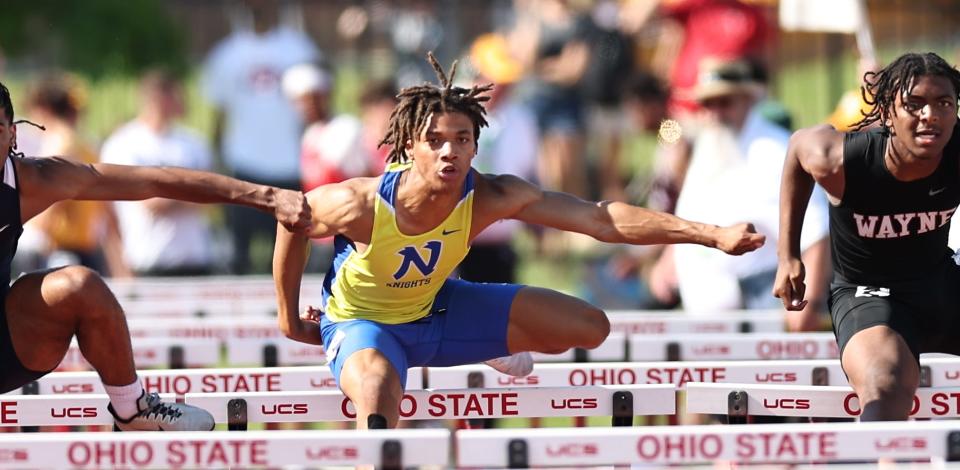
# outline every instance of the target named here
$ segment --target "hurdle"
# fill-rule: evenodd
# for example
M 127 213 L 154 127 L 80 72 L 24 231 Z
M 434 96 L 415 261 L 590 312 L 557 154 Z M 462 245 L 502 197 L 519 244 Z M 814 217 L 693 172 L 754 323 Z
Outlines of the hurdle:
M 221 393 L 338 390 L 336 383 L 328 366 L 302 366 L 297 367 L 243 368 L 156 370 L 142 370 L 137 372 L 147 392 L 168 393 L 179 397 L 189 393 Z M 97 394 L 105 392 L 98 375 L 94 372 L 56 372 L 47 375 L 24 387 L 7 394 L 59 395 L 66 394 Z M 408 389 L 421 389 L 423 374 L 421 368 L 413 368 L 408 371 Z
M 550 428 L 514 430 L 461 430 L 454 436 L 458 452 L 457 465 L 461 467 L 511 468 L 645 464 L 706 464 L 718 461 L 778 464 L 817 462 L 875 461 L 879 458 L 902 459 L 942 459 L 953 462 L 960 458 L 960 423 L 945 421 L 922 422 L 830 423 L 776 424 L 729 426 L 692 426 L 613 428 Z
M 247 366 L 252 365 L 275 366 L 312 365 L 325 363 L 326 359 L 322 346 L 306 344 L 286 338 L 277 326 L 276 318 L 264 316 L 244 316 L 238 317 L 172 318 L 160 318 L 156 319 L 136 318 L 130 320 L 129 328 L 134 344 L 141 343 L 141 338 L 159 341 L 164 337 L 169 341 L 185 340 L 198 342 L 202 340 L 225 347 L 227 352 L 227 363 L 232 366 Z
M 195 318 L 173 317 L 161 317 L 157 318 L 135 317 L 128 318 L 127 323 L 131 338 L 151 337 L 194 338 L 215 339 L 224 343 L 231 338 L 272 338 L 283 337 L 282 333 L 278 327 L 276 317 L 262 315 L 244 315 L 228 317 L 199 317 Z
M 612 310 L 607 312 L 611 325 L 611 331 L 624 333 L 628 335 L 660 335 L 736 333 L 763 332 L 772 333 L 785 331 L 785 313 L 781 310 L 741 310 L 727 311 L 709 316 L 691 315 L 680 313 L 665 313 L 661 311 Z
M 134 360 L 138 367 L 172 367 L 176 368 L 191 367 L 208 367 L 218 365 L 220 360 L 220 346 L 217 342 L 208 340 L 184 338 L 138 338 L 131 340 Z M 91 368 L 89 364 L 83 356 L 75 339 L 74 340 L 57 370 L 83 369 L 87 370 Z
M 688 412 L 726 415 L 730 417 L 769 416 L 791 416 L 829 418 L 847 418 L 859 416 L 861 410 L 857 396 L 850 386 L 812 386 L 745 384 L 687 383 L 686 403 Z M 941 388 L 919 388 L 914 398 L 910 416 L 916 418 L 960 418 L 960 387 Z
M 553 387 L 518 389 L 416 390 L 406 392 L 399 404 L 400 420 L 567 416 L 612 416 L 614 425 L 632 425 L 633 416 L 675 414 L 675 388 L 671 385 L 636 385 L 613 387 Z M 250 422 L 311 422 L 346 421 L 355 419 L 355 409 L 349 399 L 339 392 L 316 392 L 240 393 L 228 393 L 186 394 L 185 403 L 207 409 L 218 423 L 227 423 L 231 430 L 243 430 Z
M 313 365 L 324 364 L 328 361 L 322 346 L 298 342 L 283 336 L 277 337 L 259 337 L 247 338 L 233 337 L 226 340 L 227 363 L 233 366 L 244 365 L 261 365 L 269 367 L 278 366 Z
M 695 334 L 672 336 L 659 336 L 635 335 L 628 337 L 629 361 L 652 361 L 745 360 L 804 359 L 839 359 L 839 350 L 832 332 L 824 333 L 787 333 Z
M 313 467 L 346 466 L 368 464 L 387 470 L 399 470 L 410 466 L 429 465 L 449 465 L 450 432 L 442 429 L 412 430 L 342 431 L 291 431 L 287 432 L 253 431 L 245 433 L 234 433 L 222 431 L 165 433 L 134 432 L 130 433 L 55 433 L 0 435 L 0 469 L 47 468 L 273 468 L 284 466 Z
M 235 300 L 268 299 L 275 301 L 275 285 L 271 276 L 198 276 L 196 277 L 164 277 L 125 279 L 107 279 L 108 286 L 123 305 L 128 301 L 141 302 L 165 302 L 182 299 L 207 301 L 216 300 Z M 319 298 L 322 294 L 323 276 L 305 275 L 301 284 L 301 293 L 303 298 Z
M 574 387 L 527 389 L 409 390 L 400 401 L 400 418 L 406 420 L 565 416 L 612 416 L 616 425 L 630 425 L 634 416 L 671 414 L 675 412 L 675 388 L 671 384 L 610 387 Z M 206 409 L 211 413 L 217 423 L 227 423 L 231 429 L 245 429 L 247 423 L 350 421 L 355 419 L 355 411 L 351 402 L 340 391 L 284 392 L 186 393 L 183 402 Z M 0 395 L 0 426 L 92 425 L 113 424 L 112 418 L 106 409 L 109 400 L 106 394 L 71 394 L 67 395 Z M 176 397 L 172 394 L 163 394 L 168 400 Z
M 182 298 L 163 300 L 125 301 L 121 305 L 126 315 L 130 318 L 138 318 L 142 317 L 153 318 L 192 318 L 215 317 L 228 317 L 236 315 L 271 317 L 275 317 L 277 309 L 276 300 L 269 298 L 257 298 L 247 299 L 239 297 L 234 299 L 217 299 L 211 300 Z
M 535 362 L 581 362 L 604 361 L 622 361 L 626 359 L 627 355 L 627 334 L 620 332 L 611 332 L 603 342 L 595 348 L 590 350 L 579 348 L 572 348 L 558 354 L 550 354 L 535 352 L 531 353 Z
M 525 377 L 515 377 L 504 374 L 483 365 L 470 365 L 442 368 L 428 368 L 429 387 L 447 389 L 468 387 L 478 383 L 487 388 L 562 386 L 660 384 L 672 384 L 682 389 L 688 382 L 751 383 L 786 383 L 802 385 L 848 384 L 837 360 L 753 360 L 749 361 L 628 362 L 606 362 L 547 364 L 536 364 L 531 374 Z M 960 370 L 960 359 L 951 361 L 952 366 Z

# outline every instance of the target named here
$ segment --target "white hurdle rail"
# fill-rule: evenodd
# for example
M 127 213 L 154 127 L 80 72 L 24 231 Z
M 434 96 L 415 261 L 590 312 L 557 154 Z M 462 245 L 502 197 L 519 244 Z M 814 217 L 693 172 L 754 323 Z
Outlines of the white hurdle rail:
M 297 367 L 239 368 L 160 370 L 139 370 L 138 374 L 146 391 L 183 396 L 189 393 L 224 393 L 337 390 L 336 383 L 328 366 L 303 366 Z M 8 395 L 23 394 L 43 395 L 88 394 L 106 393 L 96 372 L 55 372 L 40 378 L 29 386 L 8 393 Z M 411 368 L 408 372 L 408 389 L 421 389 L 423 380 L 422 368 Z
M 227 317 L 241 315 L 246 316 L 275 317 L 277 309 L 276 300 L 272 298 L 257 298 L 247 299 L 239 297 L 234 299 L 218 299 L 212 300 L 181 298 L 166 300 L 159 300 L 125 301 L 121 305 L 128 318 L 158 318 L 181 319 L 210 318 Z
M 220 361 L 220 345 L 214 341 L 186 338 L 132 338 L 131 342 L 134 361 L 137 367 L 209 367 L 218 365 Z M 81 353 L 76 340 L 74 340 L 57 370 L 87 370 L 91 367 Z
M 794 359 L 832 359 L 839 358 L 839 350 L 833 333 L 821 333 L 787 333 L 695 334 L 675 336 L 654 336 L 636 335 L 628 337 L 629 347 L 629 361 L 637 361 L 755 360 Z
M 223 343 L 219 340 L 211 338 L 171 337 L 145 337 L 131 338 L 132 349 L 135 363 L 138 368 L 162 367 L 167 368 L 206 367 L 221 366 L 221 347 L 226 346 L 226 364 L 233 367 L 315 365 L 324 364 L 328 361 L 322 346 L 298 342 L 282 336 L 268 337 L 229 338 Z M 75 341 L 68 350 L 57 370 L 63 371 L 78 370 L 91 370 Z
M 517 430 L 459 430 L 455 436 L 458 453 L 457 467 L 511 468 L 591 466 L 641 464 L 704 464 L 718 462 L 784 464 L 788 463 L 874 461 L 879 458 L 900 459 L 939 459 L 954 461 L 960 457 L 960 423 L 945 421 L 927 422 L 828 423 L 772 424 L 732 426 L 694 426 L 607 428 L 548 428 Z
M 400 419 L 448 419 L 565 416 L 612 416 L 617 425 L 631 425 L 634 416 L 675 414 L 675 388 L 671 385 L 647 385 L 612 387 L 575 387 L 528 389 L 409 390 L 399 404 Z M 351 402 L 339 391 L 189 393 L 184 396 L 185 403 L 203 408 L 210 412 L 217 423 L 227 423 L 230 429 L 245 429 L 248 422 L 314 422 L 347 421 L 355 419 L 355 411 Z M 106 409 L 109 400 L 105 395 L 0 395 L 0 426 L 91 425 L 113 424 L 112 417 Z M 165 399 L 174 399 L 173 394 L 164 394 Z
M 550 364 L 536 364 L 531 374 L 525 377 L 515 377 L 503 374 L 485 365 L 471 365 L 441 368 L 429 368 L 428 375 L 430 388 L 499 387 L 548 387 L 604 385 L 671 384 L 683 389 L 688 382 L 749 383 L 785 383 L 801 385 L 846 385 L 847 381 L 837 360 L 800 360 L 772 361 L 754 360 L 748 361 L 633 362 L 605 362 Z M 941 362 L 944 368 L 953 368 L 960 371 L 960 358 L 947 362 Z M 960 386 L 960 374 L 955 382 Z
M 343 431 L 300 431 L 292 432 L 258 431 L 235 433 L 223 431 L 164 433 L 98 433 L 94 432 L 74 433 L 0 434 L 0 469 L 47 468 L 98 469 L 107 468 L 273 468 L 290 466 L 317 468 L 336 466 L 374 465 L 385 470 L 398 470 L 412 466 L 429 465 L 445 466 L 449 463 L 450 431 L 443 429 L 411 430 Z
M 128 321 L 131 338 L 171 338 L 216 340 L 228 349 L 228 362 L 231 366 L 272 365 L 308 365 L 326 361 L 322 349 L 317 346 L 300 344 L 283 337 L 272 316 L 254 315 L 200 317 L 166 316 L 172 312 L 184 312 L 175 302 L 156 303 L 159 317 L 131 316 Z M 680 350 L 673 343 L 685 342 L 686 334 L 694 333 L 701 341 L 717 343 L 725 338 L 715 336 L 717 331 L 735 331 L 741 329 L 776 332 L 782 330 L 782 315 L 735 314 L 717 319 L 684 316 L 679 314 L 622 312 L 611 315 L 613 331 L 600 346 L 592 350 L 572 349 L 560 354 L 534 354 L 537 362 L 589 362 L 642 360 L 638 357 L 627 358 L 627 338 L 637 342 L 631 347 L 646 352 L 646 360 L 679 360 Z M 728 359 L 729 354 L 720 354 L 709 358 L 704 352 L 723 352 L 725 347 L 708 346 L 698 348 L 699 360 Z M 771 348 L 771 344 L 763 344 L 761 352 Z M 174 361 L 171 367 L 176 368 L 183 365 Z M 669 341 L 656 332 L 664 332 Z
M 732 417 L 767 416 L 794 416 L 824 418 L 847 418 L 859 416 L 861 410 L 858 398 L 851 387 L 837 386 L 812 386 L 745 384 L 689 383 L 687 387 L 687 411 L 693 413 L 723 414 Z M 919 388 L 914 398 L 910 416 L 916 418 L 960 418 L 960 387 L 942 388 Z
M 232 366 L 247 365 L 282 366 L 307 365 L 325 364 L 327 360 L 323 347 L 319 345 L 307 344 L 282 337 L 275 337 L 229 338 L 226 343 L 227 363 Z
M 233 338 L 272 338 L 283 337 L 275 316 L 255 315 L 237 315 L 233 316 L 186 318 L 178 318 L 162 317 L 158 318 L 130 317 L 127 321 L 131 338 L 152 337 L 193 338 L 214 339 L 223 342 Z
M 200 300 L 198 301 L 269 299 L 275 302 L 275 286 L 271 275 L 261 276 L 208 276 L 186 277 L 163 277 L 124 279 L 107 279 L 108 285 L 123 306 L 128 301 L 139 302 L 166 302 L 178 300 Z M 301 295 L 305 298 L 320 298 L 322 293 L 323 276 L 305 275 L 301 287 Z
M 630 425 L 634 416 L 675 414 L 675 388 L 671 385 L 644 385 L 612 387 L 552 387 L 520 389 L 412 390 L 405 393 L 399 404 L 400 420 L 570 416 L 613 416 L 615 425 Z M 347 421 L 356 419 L 353 403 L 340 392 L 227 393 L 186 394 L 184 402 L 205 409 L 212 414 L 217 423 L 226 423 L 233 430 L 245 430 L 248 422 L 296 422 Z
M 609 316 L 612 332 L 626 336 L 708 334 L 755 332 L 783 333 L 783 313 L 767 315 L 735 313 L 714 318 L 697 317 L 680 314 L 644 313 L 633 311 L 612 312 Z M 128 320 L 131 336 L 143 336 L 212 337 L 222 339 L 229 337 L 279 335 L 275 316 L 255 314 L 247 315 L 232 310 L 229 316 L 217 316 L 191 317 L 165 316 L 154 318 L 147 316 L 131 316 Z M 168 307 L 161 307 L 165 311 L 174 310 L 167 301 Z M 275 310 L 275 300 L 271 297 L 271 301 Z
M 847 379 L 837 359 L 814 359 L 807 360 L 686 361 L 669 362 L 628 362 L 549 364 L 536 364 L 531 374 L 525 377 L 512 377 L 480 365 L 472 365 L 443 368 L 430 368 L 429 373 L 429 386 L 435 388 L 455 388 L 481 384 L 487 388 L 498 387 L 610 385 L 651 384 L 671 383 L 682 389 L 688 382 L 809 385 L 848 385 Z M 920 387 L 960 387 L 960 357 L 930 357 L 922 354 L 920 361 Z
M 660 335 L 737 333 L 760 332 L 772 333 L 785 331 L 785 312 L 781 310 L 746 310 L 718 312 L 714 315 L 706 316 L 684 314 L 680 312 L 668 313 L 661 311 L 612 310 L 607 312 L 611 325 L 611 331 L 624 333 L 628 335 Z

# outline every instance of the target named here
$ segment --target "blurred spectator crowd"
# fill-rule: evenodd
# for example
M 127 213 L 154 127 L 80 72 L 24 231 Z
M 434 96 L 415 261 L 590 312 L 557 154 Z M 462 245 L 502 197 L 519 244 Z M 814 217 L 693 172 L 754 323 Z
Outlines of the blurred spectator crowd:
M 739 0 L 516 0 L 496 3 L 497 29 L 464 40 L 468 47 L 440 58 L 460 61 L 458 83 L 495 83 L 487 109 L 490 126 L 482 131 L 474 167 L 483 173 L 510 173 L 583 198 L 623 200 L 717 225 L 749 221 L 768 237 L 766 248 L 739 258 L 724 257 L 698 247 L 623 247 L 590 259 L 579 294 L 605 307 L 649 309 L 681 308 L 700 313 L 729 309 L 778 307 L 770 292 L 776 267 L 779 177 L 792 127 L 790 112 L 769 93 L 771 48 L 775 46 L 777 27 L 767 8 Z M 432 78 L 423 56 L 436 47 L 444 26 L 442 15 L 426 6 L 396 11 L 393 47 L 403 60 L 389 80 L 366 79 L 348 113 L 336 108 L 338 57 L 320 49 L 296 22 L 286 21 L 276 0 L 240 1 L 251 21 L 239 26 L 211 49 L 198 70 L 202 95 L 216 110 L 212 135 L 204 135 L 180 123 L 187 106 L 183 77 L 159 67 L 140 76 L 137 116 L 117 126 L 98 147 L 76 132 L 85 106 L 82 88 L 66 73 L 30 82 L 26 95 L 13 97 L 20 113 L 47 129 L 19 126 L 18 148 L 27 154 L 123 164 L 168 165 L 223 172 L 250 181 L 304 190 L 354 177 L 379 175 L 389 149 L 380 146 L 398 88 Z M 271 216 L 234 206 L 220 213 L 186 203 L 150 200 L 112 203 L 61 203 L 29 224 L 16 263 L 21 270 L 78 262 L 113 276 L 160 276 L 267 273 L 275 228 Z M 551 255 L 592 248 L 581 241 L 507 220 L 479 235 L 459 274 L 466 279 L 490 282 L 517 282 L 517 236 L 530 238 L 537 253 Z M 817 193 L 808 211 L 802 244 L 809 272 L 809 311 L 791 320 L 793 329 L 816 329 L 825 308 L 828 256 L 826 199 Z M 858 120 L 862 104 L 854 94 L 829 119 L 838 129 Z M 331 263 L 331 241 L 316 239 L 308 270 L 323 273 Z M 341 34 L 350 34 L 365 17 L 363 11 L 349 10 L 336 21 Z

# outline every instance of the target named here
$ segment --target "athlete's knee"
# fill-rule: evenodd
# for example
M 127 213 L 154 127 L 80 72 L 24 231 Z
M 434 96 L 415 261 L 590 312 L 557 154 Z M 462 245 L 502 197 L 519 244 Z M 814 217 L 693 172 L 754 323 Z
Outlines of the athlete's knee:
M 55 289 L 57 293 L 66 296 L 87 296 L 103 292 L 105 289 L 108 293 L 109 290 L 105 283 L 98 273 L 86 267 L 80 266 L 67 266 L 52 272 L 47 275 L 46 282 L 50 288 Z
M 357 405 L 370 410 L 378 410 L 384 407 L 394 407 L 398 406 L 402 393 L 402 389 L 398 379 L 387 373 L 383 373 L 379 371 L 367 371 L 361 374 L 359 391 L 357 399 Z
M 611 328 L 609 320 L 604 311 L 596 307 L 590 306 L 590 308 L 586 309 L 582 317 L 584 325 L 581 331 L 581 346 L 587 348 L 596 348 L 605 341 L 609 334 Z
M 872 367 L 867 370 L 857 387 L 857 392 L 860 397 L 861 401 L 878 400 L 886 403 L 895 404 L 911 403 L 919 384 L 919 376 L 911 368 L 903 366 L 886 366 L 884 367 Z
M 68 304 L 69 310 L 78 315 L 94 315 L 110 311 L 117 305 L 116 300 L 109 288 L 99 274 L 88 268 L 81 266 L 68 266 L 50 273 L 45 278 L 43 291 L 59 301 Z

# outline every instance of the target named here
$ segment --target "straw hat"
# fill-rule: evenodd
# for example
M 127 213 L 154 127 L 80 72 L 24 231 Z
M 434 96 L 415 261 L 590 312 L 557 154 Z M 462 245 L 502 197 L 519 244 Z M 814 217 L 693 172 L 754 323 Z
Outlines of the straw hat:
M 762 91 L 762 85 L 757 82 L 749 65 L 741 61 L 722 61 L 715 59 L 706 59 L 701 64 L 697 83 L 693 91 L 693 99 L 700 102 L 713 98 L 738 94 L 746 94 L 757 95 Z

